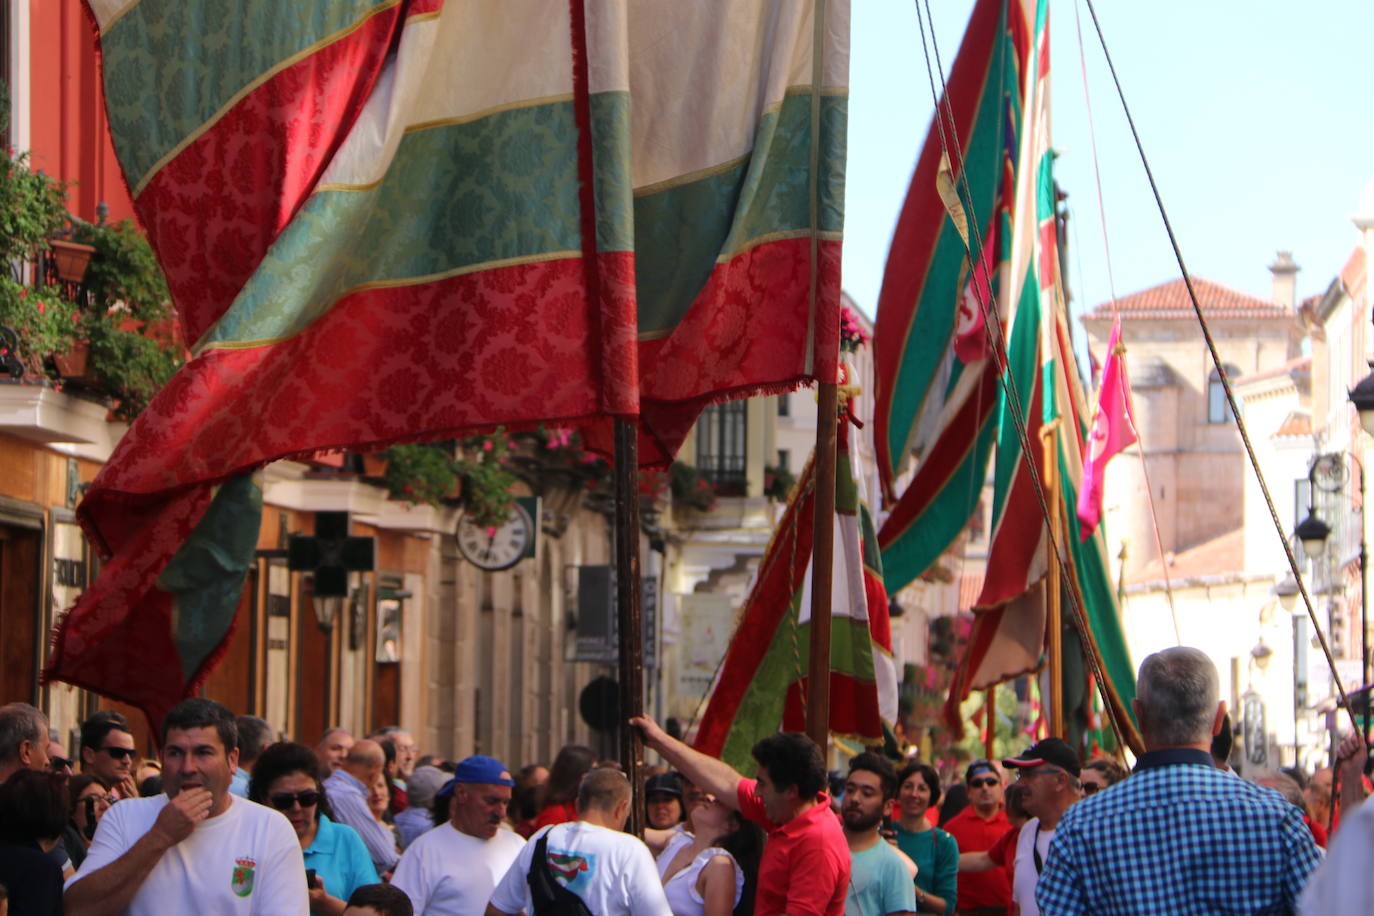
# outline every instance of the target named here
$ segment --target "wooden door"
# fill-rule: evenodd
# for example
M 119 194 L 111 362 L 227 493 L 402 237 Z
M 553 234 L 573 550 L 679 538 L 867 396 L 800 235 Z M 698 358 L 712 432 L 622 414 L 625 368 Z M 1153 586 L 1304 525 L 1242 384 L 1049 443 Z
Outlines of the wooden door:
M 320 738 L 325 728 L 334 724 L 331 720 L 333 712 L 330 708 L 331 686 L 334 678 L 331 647 L 331 633 L 320 629 L 315 611 L 313 590 L 309 580 L 302 580 L 301 610 L 298 616 L 298 631 L 299 663 L 296 676 L 297 716 L 296 739 L 302 743 L 313 746 Z M 342 625 L 336 620 L 335 626 Z
M 42 581 L 42 530 L 0 525 L 0 635 L 0 704 L 17 701 L 35 704 L 38 693 L 38 670 L 37 666 L 40 632 Z

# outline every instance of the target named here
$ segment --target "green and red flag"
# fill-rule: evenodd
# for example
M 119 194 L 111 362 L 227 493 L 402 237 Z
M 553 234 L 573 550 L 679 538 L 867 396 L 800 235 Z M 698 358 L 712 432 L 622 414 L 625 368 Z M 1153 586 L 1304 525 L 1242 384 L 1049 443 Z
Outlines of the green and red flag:
M 114 144 L 143 226 L 166 275 L 193 357 L 135 422 L 81 504 L 78 517 L 106 562 L 101 575 L 60 625 L 47 675 L 138 705 L 154 719 L 202 683 L 228 640 L 245 557 L 224 557 L 219 603 L 185 606 L 163 575 L 217 500 L 252 507 L 252 485 L 236 481 L 274 459 L 543 423 L 582 428 L 590 445 L 609 444 L 610 418 L 636 419 L 645 463 L 669 461 L 706 402 L 836 377 L 848 55 L 848 2 L 744 0 L 710 10 L 668 0 L 460 3 L 439 0 L 142 0 L 86 0 L 99 39 L 104 94 Z
M 911 457 L 916 456 L 915 470 L 878 534 L 889 588 L 895 592 L 922 574 L 960 534 L 977 503 L 993 446 L 1001 353 L 987 345 L 1006 331 L 990 327 L 992 298 L 1005 302 L 1017 147 L 1023 111 L 1021 76 L 1026 64 L 1029 31 L 1020 0 L 978 0 L 923 148 L 892 241 L 879 300 L 874 337 L 876 376 L 875 442 L 882 490 L 890 501 Z
M 1066 320 L 1060 265 L 1050 125 L 1048 3 L 1038 0 L 1033 27 L 1034 49 L 1025 78 L 1026 117 L 1018 160 L 1008 298 L 1004 304 L 1010 329 L 998 406 L 998 431 L 987 569 L 967 650 L 952 686 L 946 716 L 956 728 L 958 705 L 969 693 L 1038 668 L 1044 653 L 1047 589 L 1064 589 L 1061 580 L 1049 581 L 1047 510 L 1065 521 L 1055 540 L 1067 559 L 1069 589 L 1063 594 L 1066 617 L 1077 604 L 1085 618 L 1074 621 L 1084 655 L 1095 655 L 1104 678 L 1097 685 L 1131 746 L 1140 747 L 1128 709 L 1135 678 L 1121 631 L 1101 535 L 1081 539 L 1075 511 L 1083 475 L 1088 413 Z
M 812 548 L 815 485 L 814 462 L 808 461 L 763 558 L 697 730 L 694 747 L 748 773 L 751 750 L 756 741 L 781 729 L 803 731 L 810 635 Z M 842 419 L 837 457 L 830 665 L 830 731 L 871 744 L 883 741 L 883 724 L 891 725 L 897 716 L 897 678 L 893 658 L 888 604 L 871 515 L 860 496 L 863 490 L 850 457 L 846 421 Z

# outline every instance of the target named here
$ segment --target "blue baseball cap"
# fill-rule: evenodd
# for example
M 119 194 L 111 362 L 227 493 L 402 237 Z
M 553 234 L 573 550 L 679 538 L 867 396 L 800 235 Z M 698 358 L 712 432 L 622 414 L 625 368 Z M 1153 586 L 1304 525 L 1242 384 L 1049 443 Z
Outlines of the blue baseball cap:
M 453 777 L 441 787 L 436 794 L 437 798 L 447 797 L 453 794 L 456 784 L 461 783 L 494 784 L 514 787 L 515 783 L 504 764 L 492 757 L 484 755 L 473 755 L 458 763 Z

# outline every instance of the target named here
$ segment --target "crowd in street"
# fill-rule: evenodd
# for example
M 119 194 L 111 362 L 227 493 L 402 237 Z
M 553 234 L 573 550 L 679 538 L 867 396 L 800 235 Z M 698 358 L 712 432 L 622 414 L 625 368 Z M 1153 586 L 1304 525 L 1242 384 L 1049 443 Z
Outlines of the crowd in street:
M 647 824 L 642 839 L 626 832 L 633 790 L 622 769 L 583 746 L 566 746 L 551 763 L 514 770 L 483 754 L 453 762 L 420 753 L 411 732 L 392 726 L 361 738 L 332 728 L 311 745 L 275 739 L 270 724 L 199 697 L 181 702 L 163 720 L 159 760 L 140 760 L 130 724 L 116 712 L 99 712 L 81 726 L 79 756 L 69 757 L 39 710 L 18 702 L 0 708 L 0 916 L 103 913 L 406 914 L 633 914 L 646 916 L 960 914 L 971 916 L 1058 914 L 1373 913 L 1374 805 L 1364 805 L 1366 748 L 1357 734 L 1341 742 L 1336 771 L 1268 773 L 1247 781 L 1226 768 L 1228 729 L 1212 663 L 1198 651 L 1181 647 L 1152 655 L 1141 666 L 1135 710 L 1147 748 L 1131 773 L 1112 758 L 1085 762 L 1060 738 L 1044 738 L 1009 760 L 974 760 L 951 785 L 922 760 L 895 762 L 872 750 L 854 756 L 843 773 L 827 773 L 821 749 L 801 733 L 776 733 L 756 743 L 752 777 L 691 748 L 645 717 L 631 720 L 667 766 L 650 767 L 642 790 Z

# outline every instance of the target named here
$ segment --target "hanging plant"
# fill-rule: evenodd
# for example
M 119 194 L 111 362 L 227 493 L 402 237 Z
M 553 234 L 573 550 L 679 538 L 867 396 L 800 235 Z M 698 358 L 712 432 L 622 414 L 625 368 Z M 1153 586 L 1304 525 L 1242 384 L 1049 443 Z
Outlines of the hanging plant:
M 683 462 L 675 462 L 670 469 L 670 485 L 675 505 L 679 504 L 700 511 L 709 511 L 716 506 L 716 494 L 712 482 L 694 466 Z
M 767 498 L 779 502 L 786 502 L 796 482 L 796 477 L 789 469 L 782 465 L 766 466 L 764 474 L 764 494 Z
M 852 353 L 868 342 L 869 336 L 863 329 L 855 313 L 849 307 L 843 306 L 840 313 L 840 346 L 843 351 Z
M 70 351 L 78 337 L 79 315 L 74 304 L 64 298 L 56 287 L 29 287 L 21 285 L 8 276 L 0 276 L 0 324 L 14 329 L 18 339 L 18 356 L 31 374 L 40 375 L 44 372 L 44 362 L 48 356 Z
M 452 490 L 458 478 L 454 463 L 443 446 L 435 444 L 401 444 L 392 446 L 384 452 L 387 460 L 384 482 L 391 498 L 413 503 L 440 505 Z
M 464 443 L 463 454 L 455 463 L 455 468 L 464 480 L 463 502 L 465 512 L 478 527 L 498 527 L 506 521 L 514 498 L 511 491 L 519 479 L 506 465 L 505 461 L 510 451 L 511 443 L 502 427 L 493 434 L 468 438 Z

